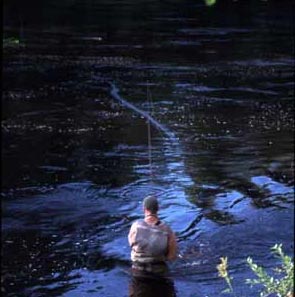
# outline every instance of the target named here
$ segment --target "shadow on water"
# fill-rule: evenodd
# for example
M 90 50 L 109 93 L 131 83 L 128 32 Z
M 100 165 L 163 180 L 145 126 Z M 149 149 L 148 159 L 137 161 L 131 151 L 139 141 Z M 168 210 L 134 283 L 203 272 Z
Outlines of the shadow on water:
M 169 279 L 165 278 L 155 277 L 138 277 L 133 276 L 130 282 L 129 287 L 129 297 L 149 297 L 156 296 L 175 297 L 176 293 L 173 281 Z

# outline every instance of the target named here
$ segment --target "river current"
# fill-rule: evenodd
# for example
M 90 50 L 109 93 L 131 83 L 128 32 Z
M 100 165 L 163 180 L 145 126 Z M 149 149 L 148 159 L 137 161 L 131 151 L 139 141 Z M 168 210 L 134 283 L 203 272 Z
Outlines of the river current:
M 234 286 L 239 296 L 258 296 L 257 290 L 245 284 L 244 279 L 254 277 L 245 261 L 248 256 L 267 269 L 277 264 L 277 259 L 270 255 L 270 247 L 281 242 L 286 253 L 292 255 L 294 251 L 294 49 L 293 27 L 287 2 L 278 10 L 272 2 L 263 2 L 251 9 L 232 3 L 227 6 L 206 7 L 201 2 L 167 3 L 123 1 L 120 5 L 115 1 L 87 1 L 70 6 L 70 1 L 53 2 L 36 8 L 35 15 L 21 4 L 10 3 L 5 6 L 4 38 L 18 36 L 19 44 L 5 45 L 3 57 L 2 132 L 2 291 L 5 296 L 128 296 L 131 279 L 127 235 L 132 222 L 142 216 L 142 199 L 152 193 L 160 199 L 160 219 L 167 222 L 177 234 L 180 257 L 170 265 L 170 274 L 177 296 L 220 296 L 226 285 L 218 276 L 216 268 L 220 257 L 227 256 Z M 152 134 L 148 140 L 148 125 Z

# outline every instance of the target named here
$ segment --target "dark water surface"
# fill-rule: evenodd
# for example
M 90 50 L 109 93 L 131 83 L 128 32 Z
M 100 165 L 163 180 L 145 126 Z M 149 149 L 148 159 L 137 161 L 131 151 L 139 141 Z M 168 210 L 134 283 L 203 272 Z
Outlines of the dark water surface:
M 113 1 L 52 1 L 46 4 L 32 2 L 32 6 L 12 1 L 4 6 L 4 37 L 19 37 L 20 45 L 5 45 L 3 59 L 2 138 L 2 293 L 7 296 L 128 296 L 131 280 L 127 235 L 132 221 L 142 216 L 142 198 L 152 193 L 158 196 L 161 206 L 160 217 L 174 229 L 178 236 L 181 258 L 170 266 L 176 296 L 220 296 L 225 284 L 217 276 L 216 266 L 221 256 L 228 256 L 230 272 L 239 296 L 255 296 L 255 291 L 244 284 L 244 278 L 254 277 L 244 263 L 248 256 L 268 268 L 278 261 L 269 255 L 269 249 L 276 243 L 282 243 L 287 254 L 294 253 L 294 101 L 294 45 L 291 2 L 285 1 L 277 8 L 272 1 L 246 5 L 234 3 L 207 8 L 200 2 L 173 2 Z M 147 119 L 151 120 L 151 168 L 149 160 Z M 147 85 L 151 95 L 147 96 Z

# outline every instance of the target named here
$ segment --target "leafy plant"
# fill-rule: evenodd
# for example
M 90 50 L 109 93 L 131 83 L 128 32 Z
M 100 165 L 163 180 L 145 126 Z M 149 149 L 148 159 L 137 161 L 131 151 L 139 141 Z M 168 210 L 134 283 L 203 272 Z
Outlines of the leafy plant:
M 282 249 L 282 244 L 277 244 L 271 248 L 271 252 L 280 259 L 282 264 L 278 267 L 273 268 L 274 276 L 269 275 L 262 267 L 253 262 L 253 259 L 250 257 L 247 258 L 247 262 L 252 271 L 256 274 L 257 278 L 251 279 L 246 279 L 246 283 L 251 285 L 251 287 L 255 285 L 261 285 L 263 289 L 260 293 L 260 297 L 265 297 L 269 296 L 273 294 L 278 297 L 293 297 L 294 285 L 294 263 L 291 257 L 285 255 Z M 220 277 L 224 278 L 227 284 L 228 288 L 225 292 L 232 293 L 235 297 L 235 294 L 231 282 L 232 279 L 229 275 L 227 271 L 227 258 L 222 257 L 221 262 L 217 267 L 218 272 Z
M 216 0 L 205 0 L 205 2 L 207 6 L 211 6 L 215 4 L 216 2 Z
M 19 46 L 20 44 L 20 40 L 18 38 L 12 37 L 8 37 L 10 38 L 3 38 L 3 47 L 15 46 Z
M 227 257 L 222 257 L 220 258 L 221 262 L 218 266 L 217 264 L 217 269 L 219 273 L 218 275 L 223 278 L 224 278 L 228 286 L 229 287 L 222 292 L 224 293 L 231 293 L 235 295 L 233 288 L 231 284 L 231 282 L 232 278 L 229 275 L 227 269 Z
M 257 278 L 255 279 L 247 279 L 246 282 L 252 286 L 257 284 L 261 284 L 265 289 L 259 294 L 262 297 L 268 296 L 273 293 L 280 297 L 286 297 L 289 293 L 294 291 L 294 264 L 290 256 L 285 255 L 282 249 L 282 244 L 277 244 L 271 248 L 273 254 L 277 256 L 283 264 L 279 267 L 274 268 L 274 272 L 277 277 L 277 279 L 267 274 L 264 269 L 253 262 L 252 258 L 248 257 L 247 262 L 253 272 L 256 274 Z

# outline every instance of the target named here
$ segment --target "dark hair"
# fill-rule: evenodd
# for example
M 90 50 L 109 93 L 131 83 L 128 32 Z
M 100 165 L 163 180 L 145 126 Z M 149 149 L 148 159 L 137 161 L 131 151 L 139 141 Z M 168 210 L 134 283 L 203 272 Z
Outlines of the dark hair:
M 158 211 L 159 207 L 157 198 L 153 196 L 147 196 L 144 200 L 144 202 L 143 203 L 145 208 L 153 213 L 156 213 Z

